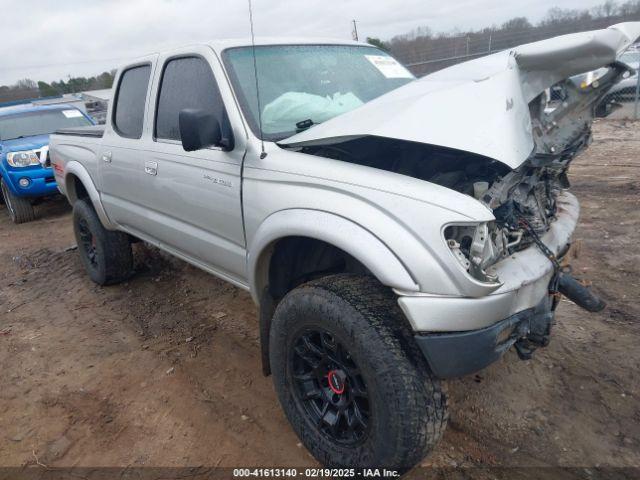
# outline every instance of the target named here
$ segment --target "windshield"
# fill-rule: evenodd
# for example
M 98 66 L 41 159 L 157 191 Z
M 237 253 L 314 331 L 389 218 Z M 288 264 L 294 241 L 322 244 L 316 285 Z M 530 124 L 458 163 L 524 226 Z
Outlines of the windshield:
M 92 125 L 90 121 L 77 109 L 67 109 L 63 110 L 46 110 L 20 113 L 4 116 L 0 116 L 0 140 L 9 140 L 24 137 L 46 134 L 50 134 L 59 129 L 65 128 L 87 126 Z
M 351 110 L 381 95 L 412 81 L 415 77 L 392 57 L 375 47 L 331 45 L 284 45 L 279 46 L 256 46 L 255 51 L 260 96 L 262 132 L 260 132 L 252 47 L 231 48 L 223 51 L 223 59 L 247 120 L 256 136 L 276 142 L 297 132 Z

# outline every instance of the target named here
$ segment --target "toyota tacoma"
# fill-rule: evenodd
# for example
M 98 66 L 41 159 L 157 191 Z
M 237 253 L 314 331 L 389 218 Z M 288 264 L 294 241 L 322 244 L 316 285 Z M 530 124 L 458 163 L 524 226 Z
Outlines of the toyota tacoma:
M 94 123 L 83 113 L 74 107 L 57 105 L 49 106 L 40 106 L 22 105 L 22 106 L 0 108 L 0 185 L 1 197 L 6 205 L 11 220 L 17 224 L 31 221 L 35 219 L 34 205 L 44 197 L 57 194 L 58 190 L 49 159 L 49 135 L 59 128 L 88 126 Z
M 442 435 L 448 416 L 442 381 L 476 372 L 500 358 L 512 346 L 523 360 L 548 343 L 560 294 L 592 312 L 604 308 L 604 303 L 571 274 L 565 258 L 578 219 L 579 203 L 569 191 L 568 168 L 590 143 L 594 107 L 630 68 L 617 59 L 640 35 L 640 23 L 625 23 L 601 30 L 569 35 L 516 47 L 417 79 L 390 55 L 367 44 L 331 40 L 263 39 L 253 41 L 223 41 L 146 56 L 120 68 L 106 126 L 62 130 L 51 137 L 51 155 L 58 183 L 73 207 L 73 223 L 82 261 L 91 279 L 102 286 L 123 281 L 132 273 L 132 242 L 143 240 L 250 292 L 258 307 L 264 373 L 271 374 L 282 408 L 302 442 L 319 461 L 328 466 L 385 467 L 404 472 L 420 461 Z M 588 88 L 579 88 L 570 77 L 602 67 L 607 71 Z M 563 100 L 552 110 L 547 107 L 545 90 L 559 83 Z

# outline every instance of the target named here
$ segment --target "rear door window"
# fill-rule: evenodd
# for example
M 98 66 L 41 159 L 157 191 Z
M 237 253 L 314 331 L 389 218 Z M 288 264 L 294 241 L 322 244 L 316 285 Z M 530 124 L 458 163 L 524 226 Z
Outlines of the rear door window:
M 182 57 L 170 60 L 166 63 L 162 77 L 158 98 L 155 129 L 155 138 L 162 139 L 181 141 L 178 121 L 180 111 L 187 108 L 203 110 L 214 115 L 219 119 L 223 118 L 224 107 L 214 75 L 208 63 L 202 57 Z
M 113 119 L 114 128 L 119 135 L 124 137 L 137 139 L 141 138 L 143 127 L 144 111 L 147 91 L 149 83 L 151 68 L 148 64 L 138 67 L 134 67 L 127 70 L 122 74 L 116 96 Z

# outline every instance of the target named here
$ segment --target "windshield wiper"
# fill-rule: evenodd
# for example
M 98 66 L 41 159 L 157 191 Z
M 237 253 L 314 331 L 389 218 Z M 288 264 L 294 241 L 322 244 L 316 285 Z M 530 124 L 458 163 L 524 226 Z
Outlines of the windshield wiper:
M 311 119 L 307 119 L 296 123 L 296 133 L 299 133 L 309 128 L 314 125 L 314 123 Z

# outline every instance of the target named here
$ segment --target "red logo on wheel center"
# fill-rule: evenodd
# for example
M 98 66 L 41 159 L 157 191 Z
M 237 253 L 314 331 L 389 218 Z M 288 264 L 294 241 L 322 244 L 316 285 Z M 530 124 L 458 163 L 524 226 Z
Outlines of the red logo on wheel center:
M 336 370 L 331 370 L 327 375 L 329 387 L 333 392 L 339 395 L 344 394 L 345 387 L 345 383 L 343 379 Z

